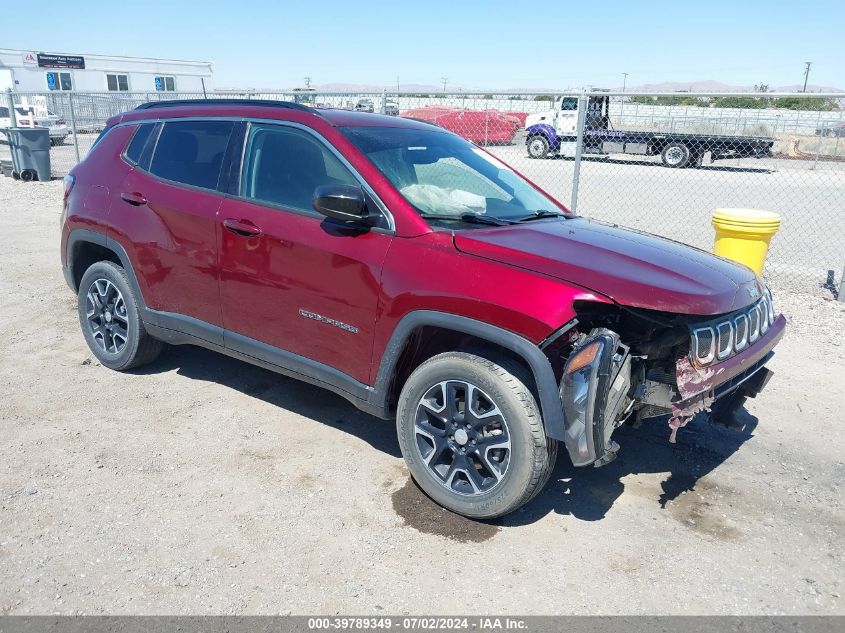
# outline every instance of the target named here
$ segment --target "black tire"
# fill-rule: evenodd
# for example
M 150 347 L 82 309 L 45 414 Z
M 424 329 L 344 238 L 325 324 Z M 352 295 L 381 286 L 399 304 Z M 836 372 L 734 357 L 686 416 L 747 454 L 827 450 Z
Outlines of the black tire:
M 403 387 L 397 408 L 397 429 L 401 451 L 412 476 L 425 493 L 438 504 L 458 514 L 477 519 L 490 519 L 510 513 L 528 502 L 544 487 L 553 469 L 557 454 L 557 442 L 545 436 L 540 411 L 529 385 L 530 381 L 521 368 L 501 359 L 465 352 L 448 352 L 434 357 L 421 364 L 411 375 Z M 501 415 L 490 419 L 501 419 L 504 426 L 497 437 L 507 436 L 507 461 L 499 476 L 485 476 L 484 465 L 477 468 L 476 477 L 492 483 L 486 488 L 470 483 L 468 474 L 464 485 L 455 475 L 447 482 L 444 474 L 427 463 L 436 461 L 423 453 L 429 441 L 418 426 L 420 411 L 425 416 L 424 400 L 443 384 L 443 415 L 448 418 L 447 390 L 451 384 L 468 384 L 480 392 L 479 403 L 483 400 L 497 409 Z M 446 432 L 439 440 L 453 447 L 439 468 L 451 473 L 457 464 L 462 457 L 453 449 L 464 448 L 466 452 L 465 465 L 474 462 L 478 466 L 481 451 L 488 461 L 488 452 L 506 449 L 482 448 L 485 440 L 479 437 L 478 446 L 471 440 L 472 446 L 463 438 L 463 445 L 458 448 L 458 436 L 467 417 L 465 404 L 462 418 L 453 437 L 448 437 L 450 425 L 445 422 Z M 463 493 L 454 488 L 460 485 L 473 488 Z M 435 445 L 432 441 L 431 452 L 435 453 Z
M 33 170 L 25 169 L 20 172 L 20 179 L 25 182 L 29 182 L 37 180 L 37 173 Z
M 138 301 L 123 268 L 111 261 L 101 261 L 90 266 L 83 276 L 78 290 L 78 314 L 82 331 L 89 348 L 103 366 L 119 371 L 124 371 L 147 364 L 156 359 L 163 349 L 163 343 L 148 334 L 141 318 Z M 100 300 L 100 289 L 116 288 L 117 293 L 109 296 L 118 297 L 123 301 L 116 300 L 111 304 Z M 122 326 L 118 333 L 118 325 Z
M 686 167 L 690 160 L 691 153 L 688 147 L 683 142 L 672 141 L 666 145 L 661 154 L 661 158 L 664 165 L 671 168 L 681 168 Z
M 529 137 L 526 141 L 526 147 L 530 158 L 541 159 L 547 157 L 549 152 L 549 144 L 546 138 L 540 135 L 536 135 Z

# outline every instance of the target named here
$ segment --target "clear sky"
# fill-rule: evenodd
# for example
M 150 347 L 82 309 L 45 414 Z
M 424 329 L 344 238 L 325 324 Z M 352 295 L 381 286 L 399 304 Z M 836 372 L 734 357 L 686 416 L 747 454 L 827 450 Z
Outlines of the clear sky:
M 805 61 L 813 61 L 809 83 L 845 88 L 845 0 L 697 0 L 647 1 L 581 0 L 488 1 L 434 0 L 371 2 L 365 0 L 269 1 L 89 0 L 63 1 L 41 0 L 31 4 L 14 3 L 15 22 L 0 30 L 0 47 L 75 54 L 96 53 L 215 61 L 215 86 L 280 88 L 302 85 L 302 78 L 309 75 L 315 84 L 340 83 L 395 85 L 397 74 L 402 83 L 441 85 L 444 75 L 450 85 L 472 88 L 560 88 L 592 85 L 618 87 L 626 71 L 628 86 L 667 81 L 714 80 L 743 86 L 763 82 L 773 85 L 800 84 Z

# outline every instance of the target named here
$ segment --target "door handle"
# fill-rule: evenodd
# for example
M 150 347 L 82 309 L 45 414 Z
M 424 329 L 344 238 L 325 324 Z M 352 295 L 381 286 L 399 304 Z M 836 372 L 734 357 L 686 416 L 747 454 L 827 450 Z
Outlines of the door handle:
M 141 194 L 136 192 L 123 192 L 119 195 L 123 200 L 129 204 L 134 206 L 138 206 L 145 205 L 147 202 L 146 198 Z
M 245 237 L 252 237 L 261 235 L 262 233 L 260 228 L 248 220 L 239 220 L 230 218 L 224 220 L 223 224 L 226 229 L 238 235 Z

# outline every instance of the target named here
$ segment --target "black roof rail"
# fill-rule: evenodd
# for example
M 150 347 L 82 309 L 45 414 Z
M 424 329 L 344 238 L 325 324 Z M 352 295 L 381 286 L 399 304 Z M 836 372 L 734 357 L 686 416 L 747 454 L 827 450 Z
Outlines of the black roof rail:
M 147 102 L 137 106 L 135 110 L 143 110 L 164 107 L 193 106 L 222 106 L 226 105 L 237 106 L 252 106 L 284 108 L 298 110 L 315 114 L 319 114 L 315 109 L 293 102 L 277 100 L 211 98 L 213 99 L 180 99 L 155 101 Z

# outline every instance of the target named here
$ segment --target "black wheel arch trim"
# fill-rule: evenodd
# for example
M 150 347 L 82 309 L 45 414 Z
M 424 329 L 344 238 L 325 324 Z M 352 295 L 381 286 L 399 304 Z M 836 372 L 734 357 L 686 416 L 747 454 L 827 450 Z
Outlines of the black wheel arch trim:
M 437 311 L 417 310 L 407 314 L 399 321 L 390 338 L 381 359 L 374 389 L 370 395 L 374 405 L 383 410 L 388 408 L 387 400 L 397 363 L 408 339 L 416 328 L 427 326 L 441 327 L 484 339 L 510 350 L 520 356 L 529 366 L 535 379 L 546 435 L 554 439 L 565 440 L 565 426 L 557 381 L 548 358 L 539 347 L 526 338 L 505 329 L 467 317 Z

